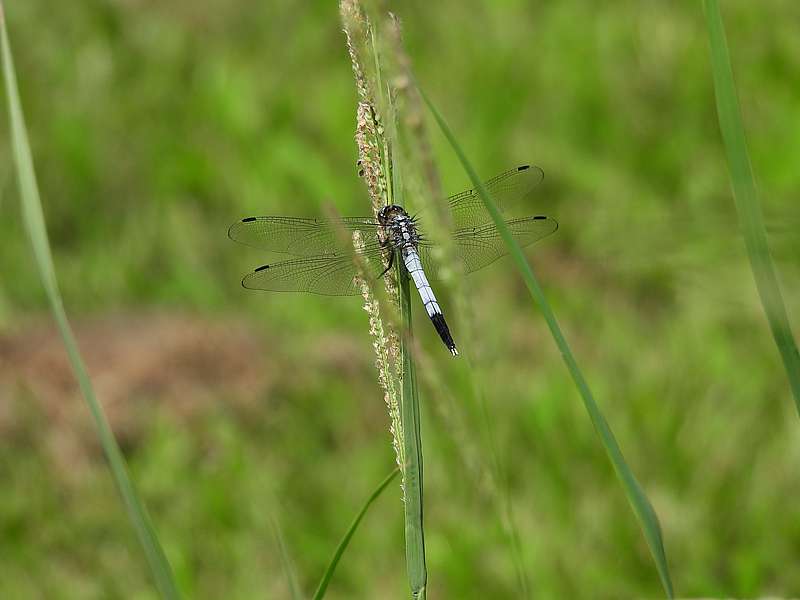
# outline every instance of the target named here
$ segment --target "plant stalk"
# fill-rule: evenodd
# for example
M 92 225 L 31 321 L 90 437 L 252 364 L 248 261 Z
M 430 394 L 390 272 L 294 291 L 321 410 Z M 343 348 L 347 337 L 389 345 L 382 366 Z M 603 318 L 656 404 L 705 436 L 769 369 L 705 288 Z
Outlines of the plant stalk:
M 426 596 L 427 574 L 425 556 L 423 517 L 423 462 L 420 423 L 419 395 L 416 377 L 414 358 L 411 351 L 412 321 L 410 285 L 408 274 L 399 254 L 396 258 L 396 264 L 400 293 L 400 304 L 402 335 L 401 349 L 403 369 L 402 381 L 401 414 L 404 436 L 403 440 L 406 462 L 403 466 L 404 509 L 407 571 L 413 600 L 424 600 Z

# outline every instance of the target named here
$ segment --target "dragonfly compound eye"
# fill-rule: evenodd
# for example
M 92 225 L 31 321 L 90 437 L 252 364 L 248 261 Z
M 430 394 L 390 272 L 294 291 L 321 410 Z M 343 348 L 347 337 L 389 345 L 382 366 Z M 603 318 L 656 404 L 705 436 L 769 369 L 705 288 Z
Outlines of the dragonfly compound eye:
M 395 208 L 395 205 L 387 205 L 380 209 L 377 216 L 379 221 L 382 225 L 386 225 L 388 223 Z

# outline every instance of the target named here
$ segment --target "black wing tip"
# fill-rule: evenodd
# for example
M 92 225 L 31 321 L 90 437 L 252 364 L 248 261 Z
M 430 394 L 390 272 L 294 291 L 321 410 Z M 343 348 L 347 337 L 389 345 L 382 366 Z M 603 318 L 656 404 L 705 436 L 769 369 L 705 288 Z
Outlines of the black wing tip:
M 559 222 L 555 218 L 543 215 L 536 215 L 528 218 L 531 220 L 542 220 L 551 222 L 554 226 L 553 232 L 559 228 Z
M 227 231 L 228 238 L 235 241 L 243 243 L 238 240 L 234 238 L 234 232 L 238 225 L 242 223 L 246 223 L 256 221 L 258 217 L 248 217 L 240 220 L 230 225 Z
M 250 290 L 256 290 L 260 288 L 250 286 L 248 283 L 255 273 L 269 268 L 271 265 L 264 265 L 257 268 L 253 271 L 249 273 L 241 280 L 241 284 L 242 288 Z
M 524 171 L 532 169 L 538 173 L 539 179 L 539 184 L 544 178 L 544 170 L 539 167 L 534 165 L 526 164 L 525 165 L 521 165 L 516 168 L 518 172 Z

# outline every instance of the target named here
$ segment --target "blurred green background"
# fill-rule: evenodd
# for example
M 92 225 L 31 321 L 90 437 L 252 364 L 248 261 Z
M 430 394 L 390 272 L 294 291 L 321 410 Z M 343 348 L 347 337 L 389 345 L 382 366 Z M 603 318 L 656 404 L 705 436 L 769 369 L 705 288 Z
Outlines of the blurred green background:
M 357 508 L 394 463 L 361 299 L 244 292 L 238 278 L 265 258 L 226 239 L 227 225 L 250 214 L 318 215 L 327 202 L 345 214 L 366 214 L 369 200 L 355 169 L 355 90 L 335 2 L 87 0 L 83 2 L 6 2 L 8 24 L 62 293 L 95 382 L 183 591 L 188 598 L 288 598 L 275 532 L 278 523 L 304 590 L 310 593 Z M 529 254 L 597 398 L 661 519 L 673 579 L 679 596 L 742 597 L 800 594 L 799 423 L 780 360 L 758 301 L 738 230 L 716 118 L 702 9 L 699 2 L 452 1 L 398 4 L 416 74 L 486 178 L 521 163 L 538 163 L 548 176 L 527 212 L 554 215 L 562 228 Z M 0 273 L 0 594 L 4 598 L 156 598 L 154 588 L 54 330 L 21 223 L 8 143 L 0 147 Z M 508 259 L 471 277 L 475 367 L 485 392 L 534 598 L 657 598 L 663 593 L 640 531 L 546 328 Z M 511 553 L 498 518 L 498 496 L 486 479 L 485 434 L 464 380 L 419 311 L 419 335 L 448 387 L 423 391 L 427 534 L 430 598 L 518 598 Z M 800 4 L 793 0 L 722 2 L 756 176 L 790 316 L 800 321 L 800 182 Z M 406 595 L 400 486 L 392 485 L 367 516 L 334 577 L 329 598 L 400 598 Z M 441 137 L 432 136 L 448 193 L 470 186 Z

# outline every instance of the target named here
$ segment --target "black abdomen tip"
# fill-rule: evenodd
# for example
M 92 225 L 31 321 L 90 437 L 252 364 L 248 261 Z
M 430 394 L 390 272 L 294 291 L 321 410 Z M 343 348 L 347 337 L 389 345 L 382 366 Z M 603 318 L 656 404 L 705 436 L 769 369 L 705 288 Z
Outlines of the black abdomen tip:
M 438 334 L 453 356 L 458 356 L 458 352 L 444 317 L 441 313 L 436 313 L 430 317 L 433 324 L 436 329 Z

